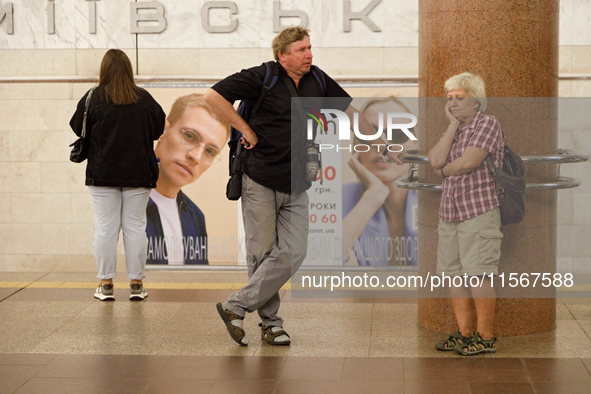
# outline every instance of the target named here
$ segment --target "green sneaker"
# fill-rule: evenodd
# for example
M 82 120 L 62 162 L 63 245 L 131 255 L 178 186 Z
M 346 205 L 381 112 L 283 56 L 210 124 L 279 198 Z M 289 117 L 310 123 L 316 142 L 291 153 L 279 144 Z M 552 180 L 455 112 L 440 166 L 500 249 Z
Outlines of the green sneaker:
M 482 353 L 492 353 L 496 352 L 496 339 L 497 338 L 493 337 L 489 340 L 483 340 L 480 336 L 478 332 L 475 333 L 466 344 L 459 344 L 454 347 L 454 350 L 460 354 L 466 356 L 476 355 Z
M 460 345 L 466 344 L 470 338 L 463 336 L 460 332 L 458 327 L 456 332 L 450 335 L 448 339 L 437 342 L 435 346 L 438 350 L 445 351 L 450 351 L 454 350 L 455 346 Z

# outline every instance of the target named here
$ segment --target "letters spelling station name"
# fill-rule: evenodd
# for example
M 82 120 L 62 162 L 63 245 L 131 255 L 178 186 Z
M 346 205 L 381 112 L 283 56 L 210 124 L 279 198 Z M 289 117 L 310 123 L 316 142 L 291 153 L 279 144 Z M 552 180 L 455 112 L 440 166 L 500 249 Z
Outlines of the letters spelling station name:
M 162 32 L 166 29 L 167 21 L 165 14 L 165 8 L 159 1 L 147 1 L 143 2 L 130 2 L 130 34 L 157 34 Z M 238 15 L 238 6 L 233 1 L 208 1 L 202 5 L 200 14 L 201 24 L 204 30 L 210 33 L 231 33 L 236 29 L 239 23 L 239 18 L 233 18 L 232 15 Z M 373 32 L 381 32 L 380 28 L 369 18 L 369 14 L 382 0 L 371 0 L 361 11 L 351 11 L 351 0 L 343 0 L 343 32 L 351 32 L 351 20 L 357 20 L 363 23 Z M 299 18 L 301 27 L 308 27 L 308 15 L 302 10 L 282 10 L 280 1 L 274 0 L 273 5 L 273 31 L 277 33 L 287 26 L 281 26 L 281 18 Z M 14 6 L 12 2 L 6 2 L 0 9 L 0 24 L 5 24 L 6 34 L 14 34 Z M 211 25 L 208 12 L 213 9 L 223 9 L 229 11 L 230 19 L 226 25 Z M 57 1 L 47 0 L 47 34 L 55 34 L 55 5 Z M 88 17 L 90 34 L 96 34 L 96 25 L 97 15 L 96 4 L 97 0 L 86 0 L 89 5 Z M 22 26 L 27 29 L 28 23 L 24 22 Z

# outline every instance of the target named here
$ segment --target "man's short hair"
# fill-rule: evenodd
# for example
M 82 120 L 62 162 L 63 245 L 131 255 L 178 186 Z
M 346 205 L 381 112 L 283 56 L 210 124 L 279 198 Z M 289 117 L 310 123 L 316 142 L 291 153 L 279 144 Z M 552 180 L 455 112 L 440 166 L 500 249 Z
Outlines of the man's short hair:
M 186 110 L 190 108 L 199 107 L 204 109 L 215 119 L 224 125 L 227 132 L 226 137 L 227 141 L 230 137 L 230 126 L 216 114 L 205 100 L 203 94 L 198 94 L 195 93 L 178 97 L 173 104 L 167 119 L 170 125 L 174 125 L 183 115 Z
M 446 81 L 444 85 L 445 92 L 447 93 L 453 90 L 462 89 L 479 104 L 478 111 L 484 112 L 487 106 L 485 86 L 484 80 L 479 76 L 465 71 L 464 73 L 453 76 Z
M 302 40 L 305 37 L 309 37 L 309 30 L 301 27 L 291 27 L 285 29 L 278 34 L 274 39 L 272 43 L 272 47 L 274 55 L 275 60 L 278 61 L 279 60 L 278 53 L 280 51 L 283 53 L 289 53 L 289 48 L 292 43 Z

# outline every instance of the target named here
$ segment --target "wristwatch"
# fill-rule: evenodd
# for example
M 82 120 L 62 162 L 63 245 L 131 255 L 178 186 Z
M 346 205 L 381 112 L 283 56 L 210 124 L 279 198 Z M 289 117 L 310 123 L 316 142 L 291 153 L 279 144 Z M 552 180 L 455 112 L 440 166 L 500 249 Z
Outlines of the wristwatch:
M 441 173 L 442 179 L 444 179 L 448 177 L 449 176 L 445 176 L 443 172 L 444 167 L 445 169 L 445 164 L 441 169 Z

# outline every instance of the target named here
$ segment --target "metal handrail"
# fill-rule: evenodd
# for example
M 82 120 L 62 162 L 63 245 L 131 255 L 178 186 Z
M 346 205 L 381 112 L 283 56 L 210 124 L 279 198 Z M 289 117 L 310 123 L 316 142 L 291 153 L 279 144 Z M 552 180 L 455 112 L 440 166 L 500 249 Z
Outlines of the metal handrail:
M 535 190 L 545 190 L 564 189 L 577 187 L 582 183 L 578 179 L 566 177 L 559 177 L 556 179 L 548 182 L 540 183 L 527 183 L 526 190 L 530 191 Z M 442 189 L 442 184 L 423 183 L 408 177 L 396 180 L 395 183 L 397 187 L 408 189 L 418 190 L 441 191 Z
M 553 155 L 524 156 L 521 157 L 525 164 L 550 164 L 571 163 L 575 163 L 587 161 L 590 159 L 589 153 L 580 150 L 564 149 L 558 149 L 557 153 Z
M 571 163 L 575 163 L 587 161 L 590 159 L 590 154 L 584 151 L 568 149 L 558 149 L 557 153 L 547 155 L 525 156 L 521 156 L 522 159 L 525 165 L 552 164 Z M 407 150 L 407 155 L 401 155 L 400 158 L 404 163 L 419 164 L 429 164 L 428 156 L 419 154 L 417 149 Z

